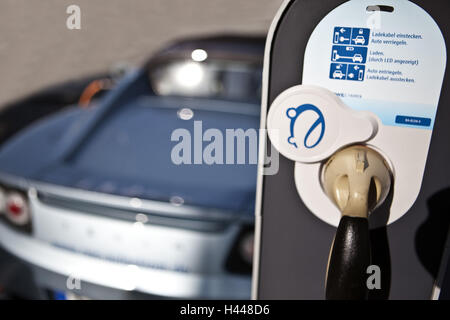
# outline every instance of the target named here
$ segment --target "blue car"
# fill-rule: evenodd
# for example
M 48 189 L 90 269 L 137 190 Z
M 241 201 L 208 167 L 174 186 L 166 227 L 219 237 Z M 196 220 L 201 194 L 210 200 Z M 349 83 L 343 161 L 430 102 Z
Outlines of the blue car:
M 253 147 L 250 133 L 257 132 L 259 125 L 262 63 L 264 47 L 264 38 L 221 36 L 177 41 L 156 54 L 141 68 L 127 73 L 114 88 L 86 108 L 74 106 L 40 119 L 8 139 L 0 148 L 0 288 L 14 296 L 26 298 L 73 298 L 114 299 L 131 298 L 244 299 L 250 297 L 253 244 L 253 217 L 256 177 L 256 162 L 251 160 Z M 213 164 L 201 158 L 209 144 L 204 135 L 209 129 L 228 138 L 228 131 L 243 132 L 249 148 L 244 162 L 239 162 L 239 151 L 231 155 L 227 154 Z M 192 141 L 182 141 L 192 147 L 192 154 L 175 152 L 182 142 L 176 132 L 188 134 Z M 174 156 L 187 160 L 181 163 Z

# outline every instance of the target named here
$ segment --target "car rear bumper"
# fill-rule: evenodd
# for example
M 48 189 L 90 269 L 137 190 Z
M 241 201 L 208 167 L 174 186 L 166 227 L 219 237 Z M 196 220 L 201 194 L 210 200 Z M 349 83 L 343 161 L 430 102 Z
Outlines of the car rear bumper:
M 230 275 L 226 273 L 215 275 L 194 274 L 172 271 L 147 268 L 108 261 L 63 249 L 13 230 L 0 222 L 0 244 L 3 249 L 31 266 L 36 284 L 40 288 L 59 290 L 79 290 L 84 295 L 94 298 L 105 298 L 134 297 L 132 293 L 137 292 L 159 297 L 193 299 L 245 299 L 249 298 L 250 277 Z M 93 295 L 82 288 L 95 288 Z M 111 289 L 109 294 L 106 294 L 108 288 Z M 104 292 L 100 296 L 97 292 Z
M 135 291 L 128 291 L 106 287 L 96 284 L 85 282 L 78 288 L 68 289 L 67 284 L 68 277 L 39 267 L 29 263 L 11 254 L 0 247 L 0 285 L 1 291 L 0 300 L 19 299 L 44 300 L 49 299 L 55 299 L 55 293 L 65 293 L 68 299 L 79 297 L 94 299 L 112 300 L 141 299 L 167 299 L 167 297 L 162 297 L 143 293 Z

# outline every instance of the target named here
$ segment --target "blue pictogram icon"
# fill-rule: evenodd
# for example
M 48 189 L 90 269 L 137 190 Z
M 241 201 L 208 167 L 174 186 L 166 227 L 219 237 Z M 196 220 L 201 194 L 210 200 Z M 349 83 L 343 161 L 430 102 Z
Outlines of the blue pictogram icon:
M 333 43 L 336 44 L 351 44 L 351 36 L 352 28 L 340 27 L 336 27 L 334 28 L 333 39 Z
M 346 79 L 349 80 L 358 81 L 362 81 L 364 80 L 365 70 L 365 65 L 351 64 L 350 63 L 347 67 L 347 75 Z
M 329 74 L 330 79 L 335 79 L 346 80 L 347 76 L 347 64 L 339 63 L 332 63 L 331 65 L 330 72 L 330 76 Z
M 318 117 L 317 119 L 311 126 L 304 137 L 303 144 L 306 148 L 310 149 L 316 147 L 321 141 L 324 135 L 325 131 L 325 121 L 322 113 L 319 108 L 311 104 L 304 104 L 294 108 L 289 108 L 286 113 L 287 116 L 290 120 L 290 137 L 287 139 L 289 144 L 293 145 L 296 148 L 298 148 L 294 131 L 295 125 L 299 118 L 302 113 L 306 111 L 312 111 L 316 113 Z M 315 129 L 319 128 L 320 125 L 320 133 L 313 143 L 308 143 L 310 136 Z
M 352 28 L 351 39 L 350 45 L 356 45 L 367 46 L 369 42 L 370 33 L 370 29 L 366 28 Z
M 363 64 L 366 62 L 367 52 L 367 47 L 344 46 L 333 45 L 332 50 L 332 55 L 331 60 L 334 62 L 355 63 L 359 63 Z

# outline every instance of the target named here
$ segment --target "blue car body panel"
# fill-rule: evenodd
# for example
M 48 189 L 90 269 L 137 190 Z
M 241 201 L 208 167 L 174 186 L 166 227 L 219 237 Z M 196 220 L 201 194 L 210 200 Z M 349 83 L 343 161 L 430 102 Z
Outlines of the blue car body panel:
M 167 201 L 174 196 L 182 197 L 186 204 L 243 212 L 252 215 L 256 177 L 256 164 L 228 165 L 209 165 L 205 164 L 175 165 L 171 160 L 171 150 L 178 142 L 170 140 L 173 130 L 180 128 L 188 130 L 194 144 L 194 130 L 193 121 L 202 120 L 203 132 L 210 128 L 219 129 L 225 138 L 225 129 L 257 129 L 259 124 L 259 108 L 257 104 L 215 100 L 174 97 L 159 97 L 149 93 L 144 72 L 139 71 L 128 76 L 93 109 L 83 110 L 75 108 L 44 119 L 11 139 L 0 149 L 0 171 L 33 180 L 89 190 L 148 199 Z M 179 108 L 190 108 L 195 114 L 191 120 L 181 120 L 177 115 Z

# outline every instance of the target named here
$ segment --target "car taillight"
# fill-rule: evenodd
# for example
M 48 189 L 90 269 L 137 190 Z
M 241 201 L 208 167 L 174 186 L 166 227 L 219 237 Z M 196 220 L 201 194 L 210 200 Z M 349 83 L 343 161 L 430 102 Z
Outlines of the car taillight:
M 30 217 L 28 203 L 25 194 L 19 192 L 13 191 L 9 191 L 11 192 L 6 193 L 5 200 L 5 210 L 6 216 L 9 221 L 15 225 L 20 226 L 24 226 L 30 223 Z

